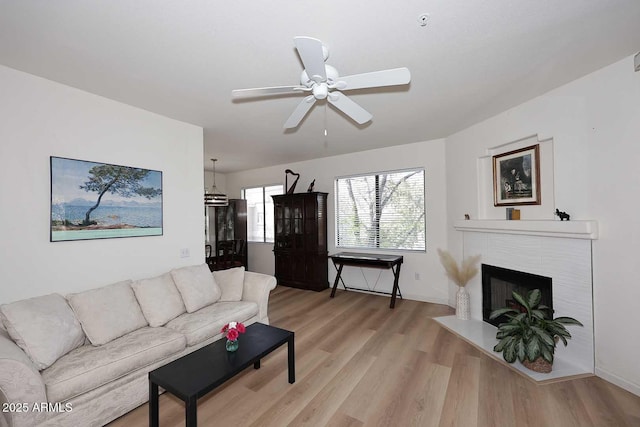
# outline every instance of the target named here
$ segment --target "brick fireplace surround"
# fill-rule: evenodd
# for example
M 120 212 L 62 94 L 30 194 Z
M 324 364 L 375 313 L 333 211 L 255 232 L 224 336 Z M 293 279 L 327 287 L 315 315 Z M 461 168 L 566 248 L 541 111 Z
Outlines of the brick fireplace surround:
M 598 238 L 597 221 L 565 221 L 543 220 L 521 221 L 489 220 L 463 220 L 454 222 L 455 229 L 463 233 L 463 256 L 481 255 L 481 263 L 543 276 L 552 277 L 554 316 L 569 316 L 578 319 L 585 327 L 568 326 L 572 338 L 566 348 L 561 342 L 556 349 L 553 370 L 550 374 L 537 373 L 529 370 L 516 361 L 512 367 L 535 381 L 544 382 L 594 374 L 594 341 L 592 275 L 592 257 L 591 242 Z M 481 275 L 477 274 L 467 286 L 471 301 L 471 319 L 466 321 L 450 316 L 435 318 L 440 324 L 495 358 L 504 362 L 501 354 L 493 352 L 493 346 L 498 342 L 495 338 L 496 328 L 482 320 L 482 292 Z

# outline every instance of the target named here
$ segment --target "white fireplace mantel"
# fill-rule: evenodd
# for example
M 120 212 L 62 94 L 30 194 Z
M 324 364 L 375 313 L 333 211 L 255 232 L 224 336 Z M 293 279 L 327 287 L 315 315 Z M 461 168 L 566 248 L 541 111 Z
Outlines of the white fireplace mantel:
M 511 234 L 529 235 L 551 237 L 569 238 L 594 240 L 598 238 L 598 226 L 597 221 L 587 220 L 573 220 L 569 221 L 549 220 L 458 220 L 454 222 L 454 228 L 459 231 L 484 232 L 488 233 Z

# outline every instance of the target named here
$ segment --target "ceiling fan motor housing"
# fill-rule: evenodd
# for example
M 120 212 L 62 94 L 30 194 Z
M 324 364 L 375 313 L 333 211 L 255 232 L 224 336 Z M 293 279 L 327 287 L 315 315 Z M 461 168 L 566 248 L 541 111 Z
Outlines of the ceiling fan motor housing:
M 309 77 L 305 69 L 301 75 L 301 85 L 312 89 L 312 92 L 315 99 L 320 100 L 327 98 L 329 93 L 329 89 L 333 89 L 334 82 L 336 82 L 339 76 L 338 71 L 332 66 L 325 64 L 325 70 L 326 78 L 319 82 Z
M 330 84 L 334 82 L 338 79 L 339 75 L 337 69 L 330 65 L 325 64 L 325 69 L 326 79 L 322 80 L 322 82 L 326 82 Z M 305 69 L 301 74 L 300 81 L 300 85 L 308 87 L 312 87 L 314 83 L 316 83 L 315 79 L 310 78 Z

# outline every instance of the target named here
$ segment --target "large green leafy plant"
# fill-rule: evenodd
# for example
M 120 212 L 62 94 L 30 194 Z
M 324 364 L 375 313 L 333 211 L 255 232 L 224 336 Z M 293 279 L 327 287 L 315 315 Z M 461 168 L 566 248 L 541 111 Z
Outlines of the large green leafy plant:
M 541 293 L 539 289 L 535 289 L 528 292 L 526 298 L 514 291 L 512 294 L 515 301 L 521 306 L 522 310 L 509 307 L 495 310 L 490 314 L 490 319 L 495 319 L 504 315 L 510 320 L 499 324 L 496 338 L 500 340 L 494 348 L 495 352 L 502 352 L 505 361 L 512 363 L 516 360 L 533 362 L 540 357 L 549 363 L 553 363 L 555 349 L 558 338 L 567 346 L 567 340 L 572 337 L 564 325 L 578 325 L 583 326 L 579 321 L 570 317 L 562 317 L 552 318 L 552 310 L 548 307 L 541 304 Z

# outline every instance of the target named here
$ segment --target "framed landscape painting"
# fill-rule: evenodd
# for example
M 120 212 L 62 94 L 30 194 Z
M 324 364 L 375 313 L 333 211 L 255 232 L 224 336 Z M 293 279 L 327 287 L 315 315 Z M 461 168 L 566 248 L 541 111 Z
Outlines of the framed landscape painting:
M 494 206 L 537 205 L 541 203 L 540 191 L 539 160 L 539 144 L 493 156 Z
M 50 156 L 51 186 L 50 242 L 62 241 L 163 235 L 162 172 L 152 170 Z

